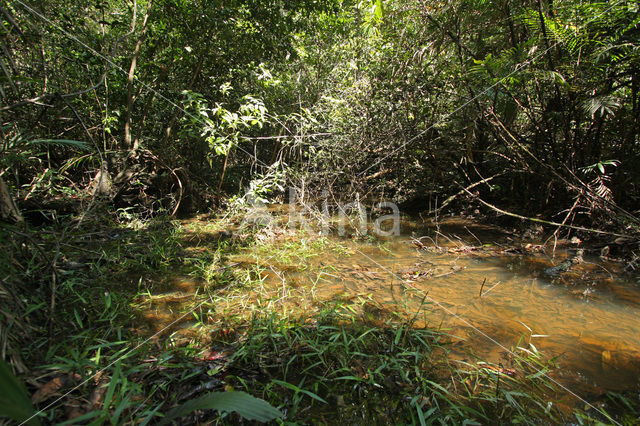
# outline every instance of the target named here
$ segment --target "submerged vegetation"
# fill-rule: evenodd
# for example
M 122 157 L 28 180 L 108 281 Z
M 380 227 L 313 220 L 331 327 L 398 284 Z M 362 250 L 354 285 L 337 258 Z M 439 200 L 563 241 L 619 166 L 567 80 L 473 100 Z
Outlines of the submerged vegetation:
M 387 423 L 636 423 L 640 417 L 637 389 L 576 399 L 560 383 L 557 365 L 525 336 L 497 364 L 470 355 L 462 361 L 448 356 L 456 338 L 429 317 L 438 307 L 412 281 L 455 274 L 460 267 L 382 271 L 355 264 L 346 272 L 354 279 L 402 289 L 404 298 L 391 308 L 371 296 L 376 286 L 354 293 L 322 293 L 328 278 L 346 273 L 329 260 L 356 254 L 350 241 L 362 241 L 394 258 L 386 240 L 355 224 L 363 218 L 360 203 L 379 213 L 398 204 L 405 210 L 433 216 L 437 231 L 432 240 L 416 235 L 407 241 L 420 250 L 460 255 L 487 248 L 471 230 L 478 245 L 452 248 L 438 242 L 458 238 L 440 232 L 439 219 L 450 213 L 501 224 L 529 237 L 527 245 L 485 251 L 490 255 L 545 251 L 543 240 L 580 246 L 573 258 L 545 270 L 556 271 L 554 284 L 574 285 L 563 276 L 587 256 L 618 260 L 629 273 L 640 266 L 640 131 L 640 10 L 634 1 L 456 1 L 439 4 L 415 0 L 246 1 L 108 0 L 91 2 L 10 0 L 0 2 L 0 311 L 0 416 L 19 423 L 122 424 L 270 421 L 291 424 L 310 422 Z M 304 209 L 305 217 L 287 218 L 263 206 L 284 201 Z M 344 214 L 349 230 L 339 239 L 329 234 L 340 224 L 328 221 L 333 213 Z M 601 350 L 602 365 L 613 365 L 610 350 Z M 579 290 L 587 301 L 591 284 Z

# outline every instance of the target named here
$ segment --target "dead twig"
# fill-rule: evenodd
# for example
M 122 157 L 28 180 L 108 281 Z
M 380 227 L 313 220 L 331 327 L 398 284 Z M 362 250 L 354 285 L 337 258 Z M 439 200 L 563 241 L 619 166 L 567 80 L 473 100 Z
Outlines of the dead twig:
M 444 201 L 440 207 L 438 207 L 434 210 L 429 212 L 437 215 L 441 211 L 449 204 L 453 201 L 459 196 L 463 194 L 467 191 L 477 186 L 490 181 L 497 177 L 498 177 L 505 173 L 499 173 L 495 175 L 481 180 L 470 185 L 449 197 Z

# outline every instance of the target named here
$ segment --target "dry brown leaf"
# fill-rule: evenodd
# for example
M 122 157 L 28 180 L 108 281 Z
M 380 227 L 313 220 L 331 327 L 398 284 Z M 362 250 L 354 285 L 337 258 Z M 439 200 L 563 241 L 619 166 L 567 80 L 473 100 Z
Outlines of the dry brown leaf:
M 70 374 L 66 376 L 60 376 L 53 379 L 46 383 L 32 395 L 31 399 L 32 403 L 37 404 L 43 401 L 48 399 L 57 393 L 57 392 L 66 387 L 81 379 L 81 377 L 77 374 L 74 375 Z

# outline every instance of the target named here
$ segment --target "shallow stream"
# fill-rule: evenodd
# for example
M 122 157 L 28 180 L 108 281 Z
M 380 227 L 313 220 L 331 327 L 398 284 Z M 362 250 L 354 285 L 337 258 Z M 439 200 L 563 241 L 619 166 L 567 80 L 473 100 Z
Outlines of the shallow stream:
M 336 300 L 346 301 L 365 298 L 371 301 L 360 314 L 381 324 L 394 312 L 401 311 L 417 318 L 416 325 L 440 327 L 453 336 L 451 358 L 457 360 L 471 360 L 470 352 L 493 363 L 506 362 L 509 349 L 531 343 L 548 358 L 557 357 L 558 370 L 553 373 L 554 378 L 573 391 L 586 397 L 598 395 L 604 391 L 638 390 L 640 383 L 640 288 L 638 275 L 624 272 L 621 264 L 602 260 L 586 251 L 583 261 L 571 265 L 568 271 L 550 277 L 546 270 L 576 256 L 579 245 L 561 241 L 553 251 L 553 240 L 542 247 L 543 241 L 522 242 L 503 230 L 477 224 L 461 218 L 451 218 L 436 224 L 427 221 L 402 219 L 400 236 L 380 238 L 330 236 L 343 250 L 327 250 L 307 260 L 306 268 L 286 268 L 267 256 L 260 258 L 266 271 L 263 277 L 264 288 L 292 295 L 288 309 L 304 312 L 313 303 Z M 192 281 L 173 280 L 187 294 L 195 289 Z M 179 312 L 180 300 L 172 300 L 171 312 Z M 235 261 L 246 263 L 240 255 Z
M 464 358 L 471 352 L 483 359 L 499 363 L 517 343 L 526 347 L 529 342 L 550 357 L 557 357 L 559 380 L 573 390 L 590 391 L 639 389 L 640 383 L 640 289 L 637 276 L 624 273 L 620 264 L 606 262 L 595 256 L 584 255 L 584 261 L 571 266 L 569 271 L 553 276 L 547 274 L 547 269 L 575 256 L 577 248 L 569 244 L 555 250 L 554 257 L 552 243 L 543 248 L 530 243 L 530 249 L 515 249 L 509 235 L 456 218 L 441 224 L 437 235 L 433 225 L 424 226 L 415 222 L 403 223 L 404 235 L 389 239 L 382 247 L 366 242 L 350 241 L 345 243 L 351 248 L 350 256 L 331 255 L 319 261 L 329 269 L 330 274 L 316 284 L 316 295 L 322 300 L 350 294 L 367 294 L 390 311 L 396 311 L 399 305 L 405 305 L 408 311 L 433 310 L 427 317 L 429 324 L 447 329 L 449 333 L 460 338 L 460 342 L 453 345 L 453 357 Z M 413 242 L 416 235 L 432 237 L 419 240 L 426 246 L 420 249 Z

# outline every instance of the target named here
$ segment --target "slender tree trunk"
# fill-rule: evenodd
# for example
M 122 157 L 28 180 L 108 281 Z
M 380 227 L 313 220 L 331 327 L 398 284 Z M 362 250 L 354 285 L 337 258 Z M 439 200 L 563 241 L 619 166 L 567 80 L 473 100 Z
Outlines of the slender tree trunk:
M 546 28 L 546 24 L 542 7 L 541 0 L 537 0 L 538 11 L 539 19 L 544 40 L 546 49 L 546 54 L 548 61 L 550 70 L 555 72 L 555 67 L 551 50 L 550 42 L 548 36 Z
M 510 0 L 507 0 L 505 4 L 505 12 L 507 16 L 507 20 L 510 36 L 512 47 L 516 47 L 518 44 L 518 40 L 516 34 L 510 7 Z
M 136 44 L 128 75 L 127 100 L 127 109 L 125 119 L 125 137 L 124 144 L 126 148 L 137 148 L 132 146 L 131 118 L 134 99 L 134 93 L 133 88 L 134 78 L 141 47 L 146 37 L 146 32 L 149 18 L 153 5 L 153 0 L 149 4 L 148 8 L 143 21 L 143 25 L 140 36 Z
M 640 133 L 640 118 L 638 117 L 640 114 L 638 98 L 640 90 L 640 73 L 638 69 L 634 68 L 631 76 L 632 80 L 631 88 L 632 106 L 633 124 L 630 129 L 630 136 L 626 148 L 629 155 L 633 155 L 635 148 L 636 141 L 638 140 Z
M 230 148 L 225 157 L 225 160 L 223 166 L 221 177 L 218 185 L 217 192 L 220 193 L 223 183 L 227 167 L 229 157 L 231 149 Z

